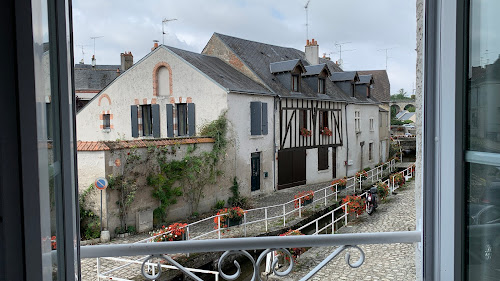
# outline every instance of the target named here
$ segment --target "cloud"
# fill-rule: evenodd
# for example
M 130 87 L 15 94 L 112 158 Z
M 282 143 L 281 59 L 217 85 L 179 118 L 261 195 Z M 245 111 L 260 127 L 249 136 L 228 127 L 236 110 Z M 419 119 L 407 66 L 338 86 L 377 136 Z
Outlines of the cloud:
M 137 61 L 149 52 L 155 39 L 162 42 L 162 18 L 177 19 L 166 25 L 165 44 L 190 51 L 200 52 L 214 32 L 230 35 L 261 42 L 296 48 L 303 50 L 306 38 L 304 0 L 278 0 L 274 1 L 260 0 L 247 1 L 243 0 L 233 1 L 223 0 L 161 1 L 73 0 L 73 8 L 75 61 L 79 61 L 83 56 L 88 64 L 93 51 L 93 43 L 90 36 L 105 36 L 96 40 L 96 55 L 98 64 L 119 64 L 119 53 L 130 50 Z M 338 60 L 340 53 L 334 43 L 352 42 L 343 46 L 342 58 L 345 63 L 345 69 L 385 69 L 385 52 L 378 50 L 386 48 L 394 48 L 389 51 L 388 70 L 391 83 L 393 92 L 402 87 L 409 92 L 415 79 L 415 32 L 416 28 L 415 1 L 387 0 L 367 0 L 345 1 L 311 0 L 309 6 L 309 37 L 318 40 L 320 47 L 320 53 L 329 53 L 333 60 Z M 84 45 L 85 56 L 77 45 Z

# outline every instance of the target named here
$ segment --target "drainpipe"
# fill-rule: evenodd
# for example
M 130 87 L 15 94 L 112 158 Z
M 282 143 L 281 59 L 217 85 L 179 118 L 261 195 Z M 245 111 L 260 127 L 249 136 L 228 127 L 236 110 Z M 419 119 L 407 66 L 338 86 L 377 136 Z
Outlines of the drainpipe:
M 345 160 L 346 166 L 346 173 L 345 177 L 348 177 L 348 163 L 349 147 L 348 130 L 348 126 L 347 111 L 347 107 L 348 103 L 346 101 L 345 108 L 345 121 L 346 127 L 345 125 L 346 131 L 346 162 Z
M 274 99 L 273 121 L 273 190 L 275 191 L 277 190 L 276 175 L 276 158 L 277 153 L 276 148 L 277 148 L 276 143 L 276 117 L 277 103 L 280 98 L 278 97 L 280 96 L 275 96 Z

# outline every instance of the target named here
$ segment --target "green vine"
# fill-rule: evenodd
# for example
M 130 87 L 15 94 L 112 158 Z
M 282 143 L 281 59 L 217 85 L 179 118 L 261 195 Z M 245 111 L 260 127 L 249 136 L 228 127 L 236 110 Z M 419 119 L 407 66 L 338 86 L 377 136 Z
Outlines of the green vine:
M 85 208 L 86 204 L 86 199 L 89 194 L 94 190 L 94 186 L 92 183 L 88 188 L 83 191 L 79 196 L 80 224 L 80 235 L 84 240 L 97 238 L 100 237 L 100 221 L 99 217 L 94 212 L 90 210 Z
M 167 153 L 175 153 L 179 147 L 173 145 L 170 152 L 165 148 L 159 148 L 161 153 L 158 153 L 157 160 L 160 169 L 158 173 L 152 173 L 147 177 L 147 184 L 153 187 L 152 196 L 160 200 L 160 205 L 154 212 L 154 219 L 157 224 L 165 220 L 168 207 L 177 202 L 177 198 L 183 194 L 189 204 L 192 213 L 197 212 L 200 201 L 204 196 L 204 186 L 215 183 L 218 176 L 223 175 L 219 165 L 224 159 L 225 151 L 228 142 L 226 138 L 227 130 L 227 120 L 224 112 L 215 120 L 203 126 L 200 131 L 200 134 L 214 139 L 214 143 L 211 151 L 202 153 L 199 155 L 193 155 L 197 149 L 197 145 L 192 145 L 187 148 L 186 155 L 180 160 L 171 160 L 167 159 Z

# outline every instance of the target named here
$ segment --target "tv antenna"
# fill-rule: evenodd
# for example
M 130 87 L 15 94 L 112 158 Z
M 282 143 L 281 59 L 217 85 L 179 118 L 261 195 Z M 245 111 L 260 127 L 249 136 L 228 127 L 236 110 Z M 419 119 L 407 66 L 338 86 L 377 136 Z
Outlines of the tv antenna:
M 164 46 L 164 35 L 166 34 L 164 30 L 165 24 L 167 24 L 167 23 L 172 21 L 176 21 L 178 19 L 170 19 L 164 18 L 162 21 L 162 31 L 163 43 L 162 43 Z
M 93 44 L 94 50 L 93 54 L 95 58 L 95 40 L 101 38 L 105 36 L 93 36 L 95 37 L 90 37 L 91 40 L 93 40 Z
M 311 0 L 308 0 L 304 7 L 306 12 L 306 39 L 309 39 L 308 32 L 308 7 Z
M 387 48 L 377 50 L 379 51 L 385 51 L 386 61 L 386 65 L 385 69 L 387 72 L 388 66 L 388 60 L 390 57 L 388 55 L 388 50 L 394 49 L 394 47 L 392 48 Z
M 84 63 L 84 56 L 85 54 L 84 47 L 90 46 L 88 45 L 76 45 L 77 47 L 81 47 L 82 54 L 82 58 L 81 63 Z
M 339 48 L 339 59 L 342 60 L 342 50 L 343 52 L 342 47 L 343 45 L 353 43 L 351 42 L 343 42 L 339 43 L 335 43 L 335 46 Z M 350 49 L 348 50 L 344 50 L 344 52 L 353 51 L 356 49 Z

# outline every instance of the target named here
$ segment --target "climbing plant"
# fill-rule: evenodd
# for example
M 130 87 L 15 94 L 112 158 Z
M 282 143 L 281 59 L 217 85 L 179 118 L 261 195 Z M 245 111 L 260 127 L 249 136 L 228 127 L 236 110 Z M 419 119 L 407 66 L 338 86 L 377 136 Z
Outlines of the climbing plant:
M 181 160 L 169 159 L 168 154 L 175 154 L 177 149 L 174 145 L 170 150 L 166 147 L 160 147 L 147 152 L 156 154 L 157 158 L 159 169 L 150 173 L 147 179 L 147 184 L 153 187 L 152 196 L 160 200 L 160 205 L 154 212 L 154 220 L 158 223 L 165 219 L 167 209 L 171 205 L 177 203 L 177 197 L 183 195 L 188 203 L 192 213 L 195 213 L 198 209 L 200 201 L 204 196 L 204 190 L 205 186 L 215 183 L 217 178 L 222 174 L 219 164 L 224 160 L 225 152 L 228 141 L 226 137 L 227 131 L 227 119 L 224 111 L 216 120 L 204 125 L 200 131 L 201 135 L 213 138 L 214 142 L 211 151 L 194 154 L 197 149 L 197 144 L 192 145 L 187 148 L 186 154 Z
M 86 198 L 91 192 L 95 190 L 92 183 L 90 186 L 81 193 L 80 193 L 78 197 L 79 201 L 80 219 L 80 234 L 83 240 L 92 239 L 100 237 L 100 219 L 93 211 L 86 208 Z

